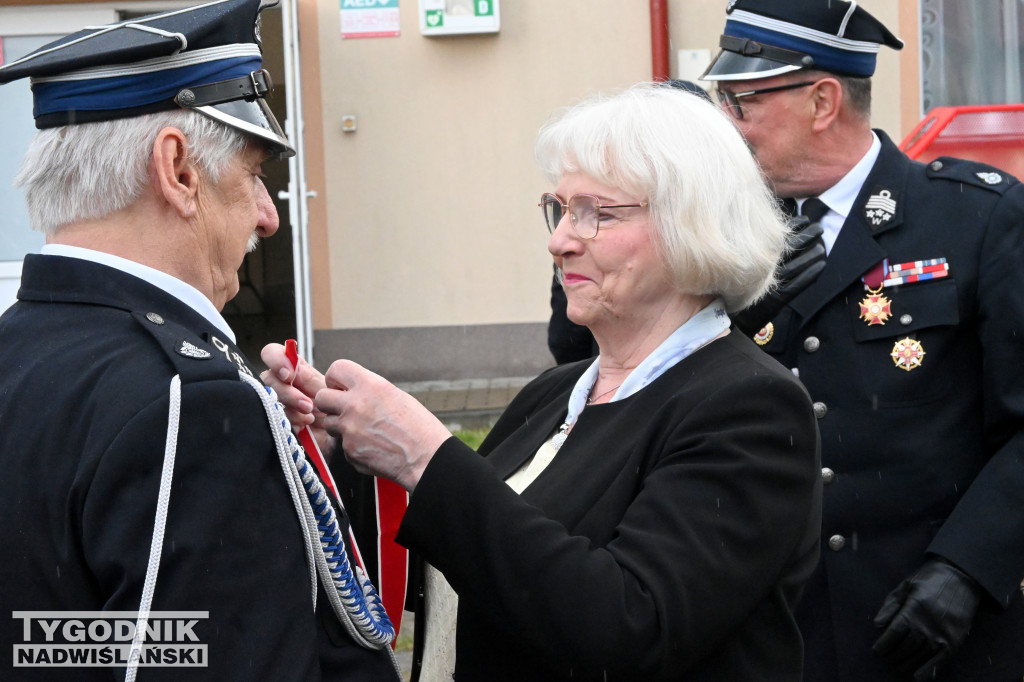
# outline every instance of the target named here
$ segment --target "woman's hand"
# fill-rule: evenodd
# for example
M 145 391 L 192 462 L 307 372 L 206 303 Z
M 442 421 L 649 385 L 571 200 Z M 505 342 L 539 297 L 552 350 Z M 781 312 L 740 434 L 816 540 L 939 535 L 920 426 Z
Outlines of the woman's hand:
M 282 344 L 270 343 L 261 351 L 261 358 L 268 368 L 261 376 L 262 381 L 276 392 L 279 401 L 285 408 L 285 413 L 295 431 L 308 426 L 325 456 L 330 456 L 335 444 L 333 439 L 323 427 L 324 414 L 315 410 L 314 399 L 318 391 L 326 386 L 324 376 L 299 356 L 298 365 L 294 369 L 285 352 L 285 348 Z
M 323 422 L 327 432 L 341 439 L 344 454 L 357 470 L 392 480 L 412 493 L 434 453 L 451 434 L 444 425 L 416 400 L 381 377 L 351 361 L 339 360 L 332 364 L 325 378 L 327 386 L 316 394 L 315 408 L 326 415 Z

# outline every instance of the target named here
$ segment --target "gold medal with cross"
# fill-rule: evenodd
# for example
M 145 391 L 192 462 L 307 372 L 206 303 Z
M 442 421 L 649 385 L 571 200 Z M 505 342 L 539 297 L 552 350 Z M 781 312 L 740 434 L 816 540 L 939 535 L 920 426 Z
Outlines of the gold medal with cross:
M 860 303 L 860 319 L 864 320 L 869 326 L 874 325 L 884 325 L 891 316 L 891 301 L 881 294 L 881 286 L 877 289 L 869 289 L 868 293 Z
M 867 295 L 859 304 L 860 313 L 859 318 L 869 325 L 884 325 L 891 316 L 891 301 L 881 293 L 883 288 L 883 281 L 888 268 L 888 260 L 884 259 L 874 267 L 861 278 L 867 291 Z

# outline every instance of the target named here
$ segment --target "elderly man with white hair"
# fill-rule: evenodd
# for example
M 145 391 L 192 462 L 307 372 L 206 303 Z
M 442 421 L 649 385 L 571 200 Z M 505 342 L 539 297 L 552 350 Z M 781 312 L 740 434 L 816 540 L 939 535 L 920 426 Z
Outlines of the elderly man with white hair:
M 0 538 L 5 558 L 0 564 L 0 678 L 40 674 L 31 667 L 57 665 L 76 679 L 108 679 L 111 665 L 153 679 L 332 679 L 374 682 L 399 678 L 389 645 L 395 633 L 371 585 L 360 578 L 350 559 L 347 519 L 328 502 L 322 485 L 292 438 L 273 394 L 256 379 L 219 310 L 239 291 L 237 272 L 247 251 L 279 228 L 276 210 L 261 179 L 263 163 L 295 153 L 264 101 L 271 84 L 261 65 L 258 25 L 261 0 L 221 0 L 118 24 L 85 29 L 0 68 L 0 82 L 32 77 L 37 132 L 19 176 L 34 227 L 47 234 L 43 253 L 26 257 L 19 300 L 0 320 Z

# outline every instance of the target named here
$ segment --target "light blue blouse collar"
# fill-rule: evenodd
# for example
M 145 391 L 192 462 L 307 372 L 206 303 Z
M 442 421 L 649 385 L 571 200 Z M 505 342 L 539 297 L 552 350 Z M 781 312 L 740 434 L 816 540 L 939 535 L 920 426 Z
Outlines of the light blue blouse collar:
M 730 320 L 721 299 L 715 299 L 677 329 L 635 368 L 631 372 L 612 398 L 613 402 L 629 397 L 651 383 L 676 364 L 729 328 Z M 562 428 L 567 431 L 577 420 L 598 377 L 600 356 L 598 356 L 577 382 L 570 396 L 568 414 Z

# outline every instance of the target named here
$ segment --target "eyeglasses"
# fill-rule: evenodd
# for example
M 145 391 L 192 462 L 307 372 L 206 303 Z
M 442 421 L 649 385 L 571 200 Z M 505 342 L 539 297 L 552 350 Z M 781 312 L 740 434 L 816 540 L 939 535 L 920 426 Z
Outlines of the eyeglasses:
M 601 204 L 598 197 L 588 194 L 577 194 L 569 198 L 568 203 L 564 205 L 556 194 L 544 193 L 539 204 L 543 211 L 549 233 L 553 233 L 561 220 L 565 210 L 569 213 L 572 228 L 577 236 L 583 239 L 592 239 L 596 237 L 603 221 L 607 222 L 621 219 L 617 215 L 605 213 L 606 209 L 641 208 L 648 206 L 647 202 L 611 205 Z
M 808 81 L 804 82 L 794 83 L 771 87 L 739 92 L 734 92 L 727 90 L 716 88 L 715 92 L 719 101 L 733 117 L 739 120 L 743 120 L 743 109 L 739 101 L 740 99 L 757 95 L 783 91 L 800 88 L 816 84 L 819 81 Z

